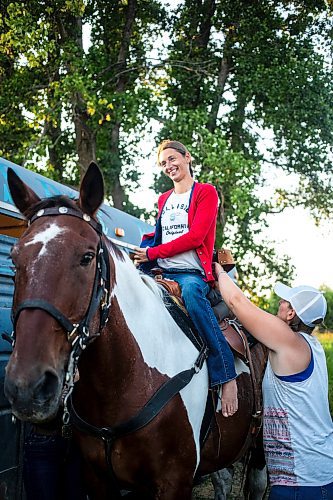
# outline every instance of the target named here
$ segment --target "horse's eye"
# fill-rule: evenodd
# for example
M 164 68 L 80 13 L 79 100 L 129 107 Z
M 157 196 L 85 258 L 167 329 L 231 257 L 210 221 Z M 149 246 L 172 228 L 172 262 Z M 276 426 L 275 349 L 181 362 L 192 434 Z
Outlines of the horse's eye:
M 86 252 L 88 253 L 84 254 L 82 258 L 81 257 L 80 265 L 83 266 L 88 266 L 94 258 L 95 256 L 96 255 L 92 252 Z

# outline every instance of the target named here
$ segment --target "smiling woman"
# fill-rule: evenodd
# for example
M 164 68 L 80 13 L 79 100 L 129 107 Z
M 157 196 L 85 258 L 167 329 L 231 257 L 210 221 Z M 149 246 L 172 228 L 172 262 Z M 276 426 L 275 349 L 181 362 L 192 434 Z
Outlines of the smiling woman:
M 158 216 L 155 232 L 145 236 L 141 244 L 146 250 L 137 249 L 135 259 L 143 271 L 148 272 L 157 264 L 167 278 L 175 281 L 180 285 L 183 299 L 188 312 L 198 332 L 208 344 L 210 354 L 207 361 L 210 379 L 210 387 L 221 393 L 222 414 L 226 417 L 233 415 L 238 407 L 236 375 L 232 353 L 220 329 L 207 296 L 214 281 L 212 263 L 215 239 L 218 204 L 218 197 L 215 187 L 210 184 L 197 183 L 193 180 L 191 165 L 191 155 L 185 146 L 178 141 L 166 140 L 159 145 L 157 152 L 157 160 L 163 171 L 173 182 L 173 189 L 162 194 L 158 201 Z
M 189 172 L 191 177 L 193 177 L 192 163 L 192 159 L 190 153 L 184 145 L 178 141 L 164 140 L 159 146 L 157 152 L 157 163 L 163 170 L 166 175 L 170 176 L 170 178 L 176 182 L 175 177 L 181 173 L 185 174 L 189 166 Z

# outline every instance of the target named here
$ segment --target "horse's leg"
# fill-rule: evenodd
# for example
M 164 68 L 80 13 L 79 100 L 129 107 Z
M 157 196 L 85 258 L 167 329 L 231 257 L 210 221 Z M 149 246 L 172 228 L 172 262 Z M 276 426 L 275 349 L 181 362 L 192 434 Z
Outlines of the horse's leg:
M 97 473 L 96 469 L 90 464 L 85 463 L 84 472 L 84 477 L 87 488 L 88 496 L 89 500 L 109 500 L 113 498 L 110 496 L 110 492 L 109 485 L 107 481 L 105 476 L 102 477 L 102 475 Z
M 267 471 L 264 453 L 262 437 L 262 430 L 257 438 L 256 443 L 256 447 L 251 449 L 251 453 L 249 463 L 247 469 L 246 479 L 244 489 L 244 498 L 247 500 L 261 500 L 264 498 L 268 483 L 267 475 Z
M 244 498 L 247 500 L 261 500 L 264 498 L 267 488 L 267 474 L 266 465 L 261 469 L 256 469 L 254 468 L 250 470 L 247 476 L 246 492 L 244 488 Z
M 166 477 L 164 476 L 162 480 L 157 484 L 155 491 L 154 500 L 191 500 L 192 496 L 193 480 L 192 474 L 189 478 L 188 475 L 184 474 L 185 477 L 181 477 L 176 470 L 174 475 L 170 474 Z
M 215 497 L 214 495 L 214 500 L 226 500 L 231 491 L 232 486 L 232 482 L 234 471 L 233 467 L 228 467 L 230 468 L 225 468 L 215 472 L 211 474 L 211 479 L 214 489 Z

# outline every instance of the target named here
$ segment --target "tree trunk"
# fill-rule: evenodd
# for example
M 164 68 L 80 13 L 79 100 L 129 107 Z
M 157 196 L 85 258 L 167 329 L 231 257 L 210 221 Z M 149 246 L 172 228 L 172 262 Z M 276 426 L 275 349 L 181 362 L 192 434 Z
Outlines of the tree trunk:
M 96 161 L 96 141 L 95 134 L 88 125 L 89 116 L 86 109 L 86 104 L 81 94 L 77 92 L 73 97 L 73 112 L 75 131 L 76 145 L 76 149 L 78 156 L 78 163 L 80 170 L 80 177 L 82 178 L 86 172 L 91 161 Z M 75 36 L 75 42 L 81 54 L 83 55 L 82 26 L 82 17 L 75 17 L 75 24 L 74 32 Z
M 82 97 L 79 93 L 75 93 L 73 97 L 73 112 L 75 131 L 76 150 L 78 155 L 78 163 L 80 170 L 80 177 L 83 177 L 91 161 L 96 161 L 96 140 L 94 132 L 92 131 L 87 122 L 89 117 L 86 110 L 86 105 Z
M 212 133 L 216 130 L 217 120 L 219 110 L 223 95 L 225 86 L 231 67 L 231 60 L 227 57 L 222 57 L 221 61 L 216 91 L 212 105 L 208 123 L 207 126 L 208 130 Z
M 117 120 L 113 125 L 111 132 L 111 148 L 113 163 L 112 167 L 113 173 L 114 183 L 111 189 L 111 193 L 114 206 L 119 209 L 123 209 L 125 198 L 125 193 L 120 181 L 122 165 L 120 154 L 120 133 L 121 121 Z M 117 59 L 116 71 L 119 73 L 123 72 L 127 65 L 127 61 L 131 37 L 133 32 L 133 28 L 136 14 L 137 4 L 137 0 L 129 0 L 126 16 L 126 20 L 123 31 L 122 40 Z M 115 93 L 122 93 L 126 88 L 127 77 L 125 73 L 121 73 L 119 77 L 116 86 Z
M 223 56 L 220 62 L 220 67 L 219 69 L 218 78 L 215 95 L 213 100 L 210 114 L 209 119 L 207 126 L 208 130 L 212 133 L 215 131 L 217 124 L 217 119 L 220 106 L 225 88 L 226 82 L 232 68 L 232 48 L 234 41 L 234 34 L 232 29 L 228 29 L 228 31 L 226 34 L 223 51 Z

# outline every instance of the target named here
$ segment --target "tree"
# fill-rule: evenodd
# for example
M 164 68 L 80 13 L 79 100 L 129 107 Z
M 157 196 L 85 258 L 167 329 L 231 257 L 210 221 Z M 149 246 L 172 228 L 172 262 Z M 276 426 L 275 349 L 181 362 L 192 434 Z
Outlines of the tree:
M 278 278 L 288 281 L 293 274 L 286 257 L 278 260 L 270 242 L 264 241 L 261 236 L 268 214 L 281 211 L 287 206 L 301 205 L 309 208 L 317 219 L 330 216 L 333 204 L 331 171 L 332 117 L 332 79 L 329 53 L 331 40 L 331 8 L 322 0 L 252 0 L 183 0 L 174 11 L 164 9 L 158 0 L 91 0 L 17 1 L 3 0 L 0 7 L 0 109 L 1 155 L 19 163 L 38 169 L 58 180 L 76 185 L 90 161 L 96 158 L 104 173 L 108 196 L 115 206 L 139 216 L 139 212 L 129 201 L 128 193 L 140 182 L 136 163 L 143 160 L 139 142 L 150 131 L 152 119 L 158 120 L 162 128 L 157 139 L 173 137 L 183 141 L 194 154 L 198 179 L 216 184 L 221 201 L 218 241 L 232 249 L 238 261 L 242 285 L 249 290 L 269 287 Z M 261 191 L 272 171 L 290 175 L 290 189 L 278 185 L 269 200 Z M 84 46 L 84 33 L 90 28 L 90 44 Z M 165 31 L 171 36 L 169 45 L 160 34 Z
M 267 214 L 282 210 L 286 206 L 301 204 L 310 207 L 316 217 L 328 216 L 332 207 L 332 180 L 330 174 L 330 153 L 332 141 L 332 115 L 330 104 L 332 97 L 332 84 L 327 49 L 330 39 L 330 26 L 326 3 L 312 1 L 250 2 L 244 1 L 186 0 L 177 10 L 171 20 L 171 45 L 165 71 L 168 84 L 165 91 L 168 106 L 160 138 L 175 137 L 187 144 L 197 161 L 200 180 L 214 182 L 220 194 L 221 204 L 220 222 L 221 226 L 220 239 L 233 250 L 241 264 L 241 281 L 250 289 L 256 288 L 257 280 L 269 276 L 263 286 L 268 288 L 276 278 L 290 279 L 291 271 L 286 258 L 278 261 L 270 243 L 260 240 L 260 234 L 266 223 Z M 272 199 L 262 199 L 259 188 L 265 184 L 265 169 L 274 169 L 297 175 L 298 183 L 289 190 L 278 189 Z M 263 152 L 261 135 L 270 130 L 272 145 Z
M 147 55 L 152 48 L 157 24 L 162 22 L 162 10 L 156 1 L 134 0 L 108 2 L 104 0 L 76 1 L 59 0 L 52 2 L 5 2 L 2 7 L 0 22 L 1 33 L 0 48 L 4 68 L 0 82 L 0 107 L 2 120 L 0 126 L 5 138 L 1 154 L 15 161 L 31 165 L 41 159 L 45 173 L 59 180 L 77 184 L 92 159 L 97 160 L 104 171 L 107 191 L 116 207 L 134 211 L 123 186 L 122 177 L 126 177 L 127 190 L 136 186 L 139 177 L 137 172 L 131 168 L 138 154 L 137 145 L 154 109 L 154 91 L 147 79 L 147 74 L 150 70 Z M 91 30 L 90 45 L 85 51 L 83 45 L 83 26 L 89 26 Z
M 324 293 L 327 303 L 327 312 L 326 317 L 324 323 L 325 328 L 329 330 L 333 331 L 333 290 L 330 288 L 324 285 L 323 284 L 320 288 Z

